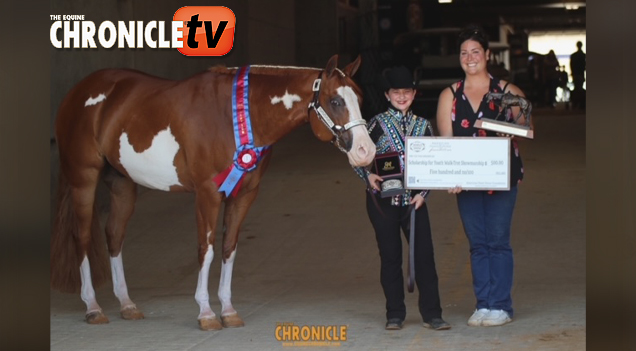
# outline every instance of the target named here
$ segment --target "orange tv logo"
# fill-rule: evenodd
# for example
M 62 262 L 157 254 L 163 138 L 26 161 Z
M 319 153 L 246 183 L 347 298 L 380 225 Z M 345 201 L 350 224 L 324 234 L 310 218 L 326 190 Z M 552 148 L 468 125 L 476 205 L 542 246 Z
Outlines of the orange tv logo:
M 189 6 L 180 8 L 174 15 L 173 21 L 183 21 L 183 27 L 179 30 L 184 33 L 179 41 L 183 41 L 183 47 L 178 49 L 183 55 L 190 56 L 222 56 L 228 53 L 233 47 L 235 26 L 235 15 L 229 8 L 220 6 Z

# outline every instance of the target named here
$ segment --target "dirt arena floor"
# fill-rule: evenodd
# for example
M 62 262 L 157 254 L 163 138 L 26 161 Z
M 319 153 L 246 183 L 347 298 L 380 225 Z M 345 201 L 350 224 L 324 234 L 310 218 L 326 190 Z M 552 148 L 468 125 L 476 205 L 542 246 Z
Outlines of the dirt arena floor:
M 87 325 L 84 321 L 85 306 L 79 296 L 50 291 L 50 350 L 72 351 L 77 350 L 273 350 L 302 348 L 372 350 L 541 350 L 580 351 L 586 348 L 585 113 L 556 110 L 535 111 L 536 139 L 520 142 L 526 178 L 520 188 L 513 223 L 513 248 L 515 255 L 515 277 L 513 291 L 515 320 L 502 327 L 467 327 L 466 322 L 474 308 L 468 248 L 454 197 L 443 191 L 434 191 L 427 201 L 431 218 L 444 318 L 453 325 L 449 331 L 433 331 L 423 327 L 417 309 L 416 294 L 407 294 L 407 317 L 404 330 L 384 331 L 384 299 L 379 280 L 379 257 L 373 232 L 364 207 L 363 183 L 350 168 L 346 159 L 337 149 L 314 138 L 308 126 L 301 127 L 276 144 L 269 170 L 262 182 L 260 193 L 243 224 L 233 276 L 233 304 L 245 321 L 245 327 L 211 332 L 199 331 L 197 324 L 198 306 L 194 299 L 198 268 L 197 262 L 195 216 L 192 194 L 174 194 L 141 189 L 136 210 L 129 224 L 123 255 L 131 297 L 145 314 L 145 320 L 129 321 L 119 319 L 119 305 L 109 284 L 97 291 L 98 300 L 111 322 L 105 325 Z M 298 344 L 290 346 L 276 338 L 276 327 L 283 324 L 301 326 L 334 326 L 346 328 L 346 340 L 336 341 L 325 347 Z M 219 315 L 221 307 L 216 294 L 220 272 L 219 250 L 211 269 L 210 292 L 213 310 Z M 53 144 L 51 155 L 51 189 L 55 195 L 57 155 Z

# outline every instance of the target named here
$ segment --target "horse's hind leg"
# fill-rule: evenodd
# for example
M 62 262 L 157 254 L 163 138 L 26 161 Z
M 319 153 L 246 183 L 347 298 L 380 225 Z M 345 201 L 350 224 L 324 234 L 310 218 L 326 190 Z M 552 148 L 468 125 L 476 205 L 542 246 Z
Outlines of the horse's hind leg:
M 86 315 L 86 321 L 90 324 L 103 324 L 109 322 L 96 300 L 96 296 L 93 284 L 93 278 L 91 273 L 95 268 L 91 269 L 91 264 L 88 259 L 89 253 L 97 243 L 91 241 L 97 239 L 92 235 L 93 231 L 99 231 L 99 227 L 96 210 L 94 206 L 96 188 L 100 173 L 100 169 L 89 168 L 81 172 L 78 172 L 77 181 L 75 186 L 71 186 L 71 195 L 74 211 L 77 217 L 78 229 L 78 236 L 75 238 L 80 255 L 83 259 L 80 266 L 81 286 L 81 297 L 87 306 Z M 94 264 L 100 265 L 98 261 L 90 261 Z
M 196 213 L 198 233 L 199 254 L 198 255 L 200 268 L 195 298 L 200 308 L 200 312 L 198 318 L 199 327 L 203 330 L 219 330 L 223 327 L 216 317 L 209 304 L 209 294 L 208 287 L 210 266 L 214 256 L 214 246 L 216 225 L 221 202 L 222 200 L 221 196 L 212 185 L 208 183 L 203 185 L 196 190 Z
M 233 269 L 233 264 L 235 259 L 240 226 L 244 219 L 250 206 L 256 197 L 258 188 L 254 188 L 246 193 L 242 194 L 235 198 L 227 199 L 224 214 L 224 230 L 222 258 L 222 267 L 218 292 L 218 296 L 222 305 L 221 319 L 223 326 L 227 328 L 244 326 L 244 322 L 233 307 L 231 300 L 231 285 Z
M 122 318 L 128 320 L 135 320 L 144 318 L 143 312 L 139 311 L 129 296 L 123 268 L 122 251 L 125 234 L 125 227 L 133 212 L 136 198 L 136 184 L 130 179 L 125 177 L 110 167 L 104 179 L 110 190 L 111 197 L 110 212 L 106 226 L 106 234 L 111 266 L 113 286 L 114 293 L 120 302 L 120 313 Z

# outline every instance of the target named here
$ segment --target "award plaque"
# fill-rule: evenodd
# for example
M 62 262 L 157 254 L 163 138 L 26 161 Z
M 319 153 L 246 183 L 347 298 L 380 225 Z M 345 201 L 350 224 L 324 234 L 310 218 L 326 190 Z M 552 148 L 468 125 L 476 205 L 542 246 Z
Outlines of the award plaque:
M 493 93 L 489 92 L 486 96 L 486 102 L 498 101 L 502 109 L 495 119 L 483 118 L 476 120 L 474 126 L 478 128 L 501 133 L 519 136 L 531 139 L 533 138 L 533 131 L 531 128 L 531 115 L 532 105 L 527 99 L 510 93 Z M 499 116 L 504 116 L 512 106 L 519 106 L 520 110 L 518 115 L 514 118 L 514 122 L 507 122 L 502 120 L 498 120 Z M 525 116 L 525 124 L 517 124 L 517 122 L 522 115 Z
M 464 190 L 510 190 L 510 138 L 504 137 L 407 137 L 405 144 L 406 148 L 404 188 L 409 189 L 449 189 L 459 186 Z
M 384 179 L 381 185 L 381 197 L 389 197 L 397 195 L 401 195 L 405 192 L 402 184 L 403 174 L 401 164 L 400 156 L 396 151 L 388 153 L 377 155 L 374 161 L 375 173 Z

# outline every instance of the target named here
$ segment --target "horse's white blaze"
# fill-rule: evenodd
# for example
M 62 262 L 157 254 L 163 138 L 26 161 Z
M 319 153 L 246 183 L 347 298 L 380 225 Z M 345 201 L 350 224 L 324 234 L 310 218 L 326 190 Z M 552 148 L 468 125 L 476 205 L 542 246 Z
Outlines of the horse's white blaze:
M 92 285 L 92 279 L 90 269 L 90 265 L 88 260 L 85 255 L 80 267 L 81 285 L 81 298 L 85 303 L 87 307 L 87 314 L 92 312 L 101 311 L 100 307 L 97 303 L 94 289 Z
M 274 105 L 282 101 L 286 109 L 288 110 L 292 108 L 294 102 L 298 102 L 302 100 L 301 99 L 299 95 L 293 94 L 289 94 L 287 90 L 286 90 L 284 95 L 282 97 L 276 96 L 272 97 L 271 100 L 271 104 Z
M 180 147 L 172 133 L 170 127 L 158 133 L 153 139 L 150 147 L 140 153 L 135 152 L 132 146 L 129 142 L 127 133 L 122 133 L 120 137 L 120 162 L 133 180 L 137 183 L 150 188 L 167 191 L 174 185 L 182 185 L 179 181 L 176 169 L 174 165 L 174 159 Z
M 350 121 L 358 120 L 362 118 L 358 101 L 357 96 L 351 87 L 347 86 L 342 86 L 336 89 L 338 94 L 342 97 L 349 112 Z
M 118 256 L 110 258 L 111 269 L 113 282 L 113 288 L 115 296 L 119 299 L 122 309 L 129 308 L 134 308 L 135 304 L 130 300 L 128 293 L 127 286 L 124 274 L 122 256 L 121 251 Z
M 99 94 L 97 97 L 93 98 L 90 95 L 89 97 L 86 101 L 85 103 L 85 107 L 95 105 L 100 102 L 106 99 L 106 96 L 102 93 L 103 94 Z
M 200 309 L 200 313 L 198 319 L 204 319 L 214 318 L 215 316 L 210 307 L 209 302 L 208 284 L 209 278 L 209 272 L 210 266 L 214 256 L 213 249 L 213 245 L 208 245 L 208 249 L 204 257 L 204 260 L 199 272 L 198 279 L 197 287 L 195 295 L 195 299 L 199 305 Z M 209 238 L 210 233 L 208 233 Z
M 231 301 L 231 283 L 232 279 L 233 265 L 235 259 L 236 251 L 236 247 L 235 249 L 230 255 L 230 256 L 222 265 L 218 295 L 220 301 L 222 305 L 222 309 L 221 316 L 235 314 L 236 312 L 233 307 Z
M 351 150 L 347 154 L 351 164 L 355 166 L 364 166 L 370 163 L 375 154 L 375 145 L 370 138 L 364 125 L 361 125 L 350 128 L 353 138 Z M 349 122 L 363 119 L 358 102 L 357 96 L 352 88 L 348 86 L 342 86 L 337 89 L 338 94 L 342 97 L 345 102 L 345 105 L 349 113 Z

